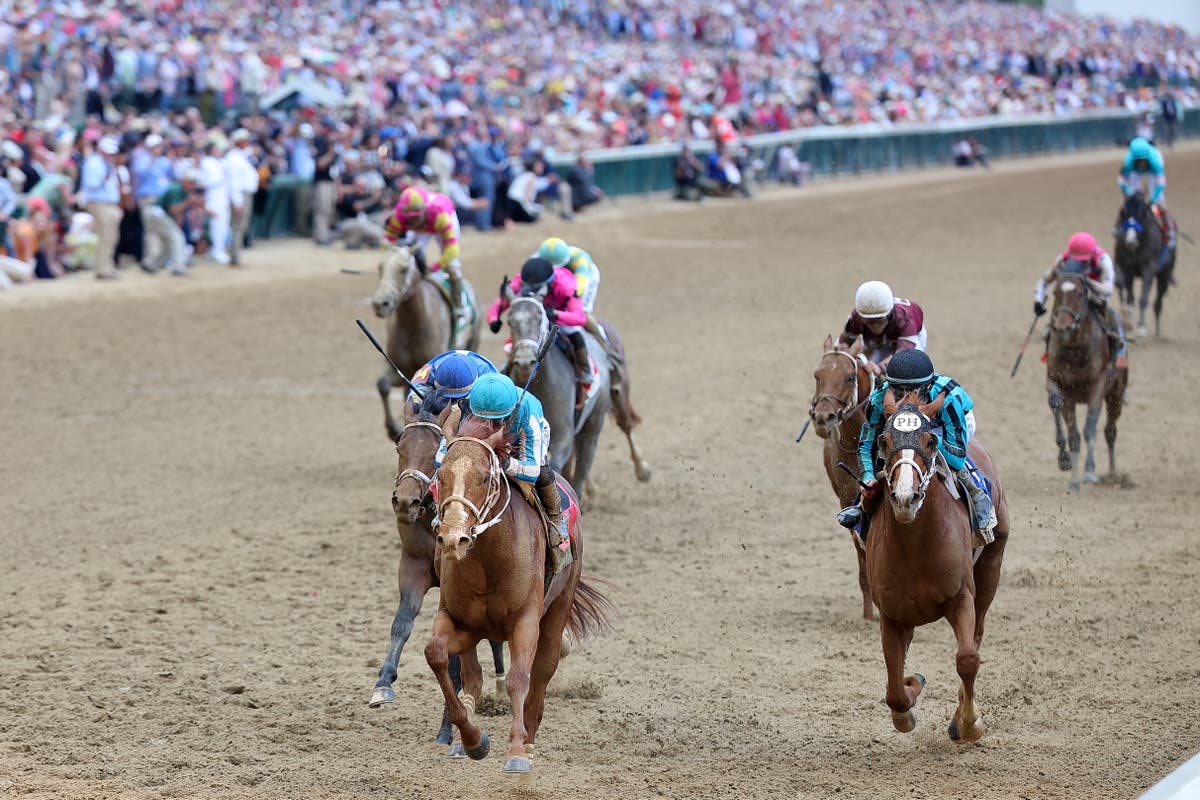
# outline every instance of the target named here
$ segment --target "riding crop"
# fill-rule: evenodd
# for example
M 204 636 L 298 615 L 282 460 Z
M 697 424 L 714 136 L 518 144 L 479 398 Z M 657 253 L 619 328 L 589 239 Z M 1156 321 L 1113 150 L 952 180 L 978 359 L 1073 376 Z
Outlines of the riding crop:
M 408 387 L 424 400 L 425 396 L 423 392 L 409 380 L 388 355 L 384 349 L 370 330 L 361 319 L 356 319 L 356 323 L 366 336 Z
M 512 413 L 515 414 L 519 408 L 537 371 L 548 352 L 550 347 L 557 337 L 559 325 L 552 324 L 547 334 L 546 339 L 539 351 L 530 373 Z
M 1014 377 L 1021 361 L 1024 353 L 1037 325 L 1038 319 L 1036 315 L 1021 346 L 1015 363 L 1010 374 L 1010 379 Z

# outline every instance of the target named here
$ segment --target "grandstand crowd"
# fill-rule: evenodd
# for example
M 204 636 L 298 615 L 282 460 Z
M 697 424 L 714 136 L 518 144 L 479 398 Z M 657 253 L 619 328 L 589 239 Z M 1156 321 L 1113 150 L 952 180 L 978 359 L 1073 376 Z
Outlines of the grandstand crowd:
M 0 216 L 10 257 L 46 278 L 80 267 L 111 278 L 121 255 L 149 270 L 182 274 L 200 251 L 217 263 L 236 262 L 249 237 L 249 218 L 295 213 L 320 245 L 342 236 L 349 247 L 372 244 L 398 187 L 418 179 L 452 196 L 466 225 L 498 230 L 554 212 L 568 218 L 602 197 L 585 156 L 559 175 L 547 154 L 711 138 L 731 145 L 747 134 L 825 125 L 872 124 L 885 126 L 1030 113 L 1067 114 L 1097 108 L 1157 109 L 1166 88 L 1180 110 L 1200 105 L 1200 39 L 1163 25 L 1070 15 L 1006 3 L 893 0 L 695 0 L 315 1 L 266 4 L 211 0 L 77 2 L 14 2 L 0 20 Z M 301 186 L 296 209 L 268 208 L 272 181 L 292 181 Z

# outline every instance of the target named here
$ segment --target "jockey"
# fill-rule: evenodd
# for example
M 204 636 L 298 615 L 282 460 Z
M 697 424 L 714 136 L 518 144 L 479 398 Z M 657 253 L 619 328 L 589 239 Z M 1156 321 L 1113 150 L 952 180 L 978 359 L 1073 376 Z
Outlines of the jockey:
M 448 403 L 456 400 L 466 406 L 466 398 L 476 379 L 485 374 L 496 373 L 497 369 L 491 361 L 480 354 L 464 350 L 454 350 L 440 354 L 419 369 L 413 376 L 408 397 L 415 409 L 420 409 L 424 401 L 432 401 L 429 412 L 436 415 L 442 411 Z
M 942 457 L 951 470 L 957 473 L 961 485 L 970 493 L 975 511 L 975 525 L 989 544 L 996 521 L 991 498 L 973 482 L 966 464 L 967 444 L 974 435 L 975 425 L 972 399 L 960 385 L 950 377 L 936 373 L 928 356 L 922 351 L 911 348 L 897 352 L 888 365 L 886 380 L 869 398 L 867 420 L 860 433 L 859 456 L 865 495 L 873 496 L 877 488 L 874 445 L 888 418 L 885 408 L 885 398 L 891 393 L 893 403 L 899 395 L 916 392 L 922 404 L 932 404 L 932 422 L 939 430 L 938 447 Z M 855 528 L 863 517 L 861 502 L 838 513 L 838 524 L 851 529 Z
M 623 358 L 612 349 L 607 334 L 594 317 L 594 309 L 600 281 L 600 272 L 590 254 L 578 247 L 570 245 L 558 237 L 551 237 L 543 240 L 535 256 L 547 260 L 556 268 L 562 267 L 570 270 L 575 276 L 577 285 L 576 294 L 581 300 L 587 319 L 584 329 L 593 335 L 604 347 L 609 358 L 613 374 L 612 386 L 617 387 L 623 382 Z
M 505 459 L 501 466 L 504 473 L 515 480 L 534 484 L 537 496 L 551 522 L 548 555 L 552 575 L 571 562 L 567 515 L 563 513 L 553 470 L 547 464 L 550 441 L 550 428 L 538 399 L 528 391 L 522 394 L 509 377 L 498 372 L 479 376 L 468 394 L 470 413 L 477 418 L 496 421 L 503 425 L 516 444 L 512 457 Z M 444 436 L 434 461 L 436 467 L 441 468 L 448 444 Z
M 909 300 L 894 297 L 891 288 L 881 281 L 868 281 L 859 286 L 855 295 L 855 307 L 850 314 L 840 337 L 840 343 L 848 347 L 861 335 L 864 345 L 863 350 L 870 362 L 866 367 L 873 375 L 882 375 L 886 370 L 890 359 L 896 352 L 906 349 L 924 350 L 927 343 L 927 334 L 923 321 L 923 312 L 920 306 Z
M 1131 141 L 1119 175 L 1118 184 L 1126 198 L 1142 190 L 1147 182 L 1151 188 L 1147 193 L 1152 211 L 1162 231 L 1165 244 L 1164 259 L 1167 249 L 1175 248 L 1175 234 L 1174 227 L 1165 211 L 1165 202 L 1164 195 L 1166 183 L 1164 162 L 1160 151 L 1144 137 L 1138 136 Z
M 559 323 L 560 331 L 569 337 L 574 352 L 579 379 L 585 394 L 592 382 L 587 346 L 582 331 L 588 317 L 576 293 L 577 283 L 574 274 L 565 268 L 555 268 L 545 259 L 535 257 L 527 260 L 523 266 L 520 274 L 509 282 L 508 287 L 514 295 L 532 295 L 541 299 L 551 323 Z M 501 326 L 500 316 L 510 305 L 503 292 L 503 286 L 501 295 L 490 307 L 487 314 L 489 326 L 493 333 L 499 333 Z
M 415 243 L 417 250 L 423 252 L 429 240 L 436 236 L 440 247 L 439 259 L 430 266 L 432 272 L 443 268 L 448 275 L 453 314 L 459 320 L 467 313 L 462 301 L 463 281 L 461 269 L 459 240 L 461 233 L 458 218 L 452 201 L 444 195 L 410 185 L 401 193 L 393 211 L 384 224 L 385 236 L 389 243 Z
M 1039 317 L 1046 312 L 1045 301 L 1048 287 L 1054 283 L 1066 272 L 1081 272 L 1085 274 L 1090 291 L 1088 295 L 1090 303 L 1101 318 L 1105 333 L 1109 340 L 1110 352 L 1118 367 L 1125 367 L 1126 351 L 1122 321 L 1111 306 L 1109 300 L 1114 289 L 1114 269 L 1112 259 L 1097 243 L 1091 234 L 1082 231 L 1071 235 L 1066 249 L 1039 280 L 1035 289 L 1034 314 Z

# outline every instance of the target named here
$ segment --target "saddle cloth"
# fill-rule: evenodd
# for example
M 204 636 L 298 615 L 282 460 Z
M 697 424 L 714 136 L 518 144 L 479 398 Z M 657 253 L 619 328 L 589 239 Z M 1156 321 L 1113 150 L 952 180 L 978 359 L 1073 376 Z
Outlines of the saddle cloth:
M 479 309 L 464 286 L 461 295 L 461 307 L 467 312 L 453 320 L 453 328 L 448 349 L 465 349 L 476 321 L 479 317 Z M 454 307 L 450 292 L 449 275 L 444 271 L 440 269 L 434 272 L 427 272 L 423 278 L 438 288 L 448 305 Z
M 579 558 L 578 535 L 580 508 L 566 488 L 568 485 L 564 477 L 555 472 L 556 487 L 558 488 L 560 505 L 568 519 L 568 529 L 571 551 L 573 558 Z M 510 479 L 510 484 L 515 485 L 521 494 L 529 504 L 539 515 L 548 547 L 551 523 L 537 495 L 535 486 L 529 482 Z

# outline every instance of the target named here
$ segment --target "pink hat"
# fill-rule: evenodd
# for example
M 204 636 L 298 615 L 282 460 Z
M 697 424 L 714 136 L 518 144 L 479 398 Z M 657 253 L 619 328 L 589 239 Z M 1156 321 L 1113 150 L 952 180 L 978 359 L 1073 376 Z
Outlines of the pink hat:
M 1086 232 L 1077 232 L 1070 237 L 1067 248 L 1066 256 L 1071 259 L 1082 261 L 1086 261 L 1092 259 L 1098 247 L 1096 240 L 1092 235 Z

